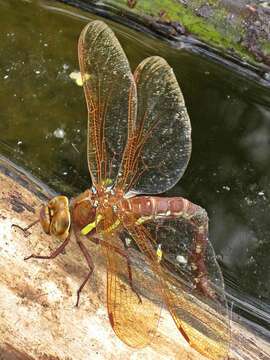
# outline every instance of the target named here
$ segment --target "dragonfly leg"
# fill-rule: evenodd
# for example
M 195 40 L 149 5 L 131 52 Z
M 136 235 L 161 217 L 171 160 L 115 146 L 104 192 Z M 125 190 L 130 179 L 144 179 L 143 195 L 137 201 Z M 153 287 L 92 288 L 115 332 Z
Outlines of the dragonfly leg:
M 191 268 L 195 275 L 195 284 L 197 289 L 198 289 L 209 298 L 215 298 L 215 293 L 209 283 L 208 274 L 204 259 L 206 254 L 206 249 L 208 241 L 208 216 L 206 210 L 197 205 L 193 204 L 190 201 L 187 211 L 186 216 L 194 227 L 194 242 L 193 247 L 191 250 L 190 259 Z
M 142 303 L 142 301 L 141 297 L 134 287 L 133 285 L 133 281 L 132 272 L 131 263 L 128 255 L 126 254 L 127 255 L 122 255 L 126 258 L 127 262 L 128 273 L 129 279 L 129 283 L 130 287 L 132 290 L 136 295 L 139 301 L 139 303 Z
M 29 256 L 24 258 L 24 260 L 29 260 L 30 258 L 39 259 L 53 259 L 59 255 L 64 249 L 68 243 L 70 239 L 70 233 L 68 236 L 60 246 L 56 249 L 49 255 L 45 256 L 32 254 Z
M 90 239 L 97 244 L 101 244 L 106 247 L 112 250 L 118 254 L 126 259 L 127 263 L 128 274 L 129 280 L 129 284 L 132 290 L 136 295 L 138 297 L 139 303 L 142 303 L 142 301 L 141 297 L 136 290 L 133 285 L 132 271 L 131 264 L 128 254 L 126 250 L 127 248 L 127 246 L 124 242 L 125 249 L 121 249 L 101 239 L 91 237 Z
M 36 220 L 28 225 L 29 226 L 24 227 L 20 227 L 22 226 L 16 224 L 12 224 L 11 227 L 17 228 L 24 232 L 25 237 L 27 237 L 31 234 L 28 231 L 29 229 L 41 221 L 38 219 Z
M 126 257 L 128 270 L 129 278 L 129 283 L 132 290 L 137 296 L 140 303 L 142 303 L 142 300 L 140 296 L 135 289 L 133 285 L 132 274 L 131 263 L 127 252 L 128 246 L 124 240 L 125 254 L 124 256 Z
M 76 307 L 78 307 L 79 306 L 80 294 L 87 282 L 91 276 L 93 272 L 94 268 L 94 264 L 92 258 L 89 253 L 87 249 L 83 243 L 80 239 L 80 237 L 75 230 L 75 235 L 78 246 L 79 244 L 80 249 L 82 252 L 88 265 L 89 269 L 88 273 L 83 282 L 79 288 L 77 292 L 77 296 Z

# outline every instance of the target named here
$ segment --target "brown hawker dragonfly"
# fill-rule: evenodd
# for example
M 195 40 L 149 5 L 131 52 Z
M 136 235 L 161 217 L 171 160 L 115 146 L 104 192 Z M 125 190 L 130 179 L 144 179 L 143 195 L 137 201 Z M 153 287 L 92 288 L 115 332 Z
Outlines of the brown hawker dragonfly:
M 81 291 L 92 274 L 94 266 L 90 255 L 84 243 L 88 238 L 100 245 L 107 264 L 107 306 L 110 323 L 117 336 L 129 346 L 140 349 L 150 343 L 157 329 L 162 305 L 166 305 L 178 329 L 188 343 L 199 352 L 210 359 L 226 359 L 228 354 L 229 336 L 229 324 L 222 276 L 212 247 L 208 239 L 208 219 L 205 210 L 182 197 L 160 197 L 151 195 L 165 192 L 177 183 L 186 169 L 191 154 L 191 126 L 182 94 L 173 71 L 164 59 L 156 56 L 150 57 L 141 62 L 133 74 L 125 54 L 115 35 L 106 24 L 100 21 L 93 21 L 84 28 L 79 39 L 79 63 L 88 111 L 88 164 L 93 187 L 70 201 L 64 196 L 57 196 L 41 208 L 40 221 L 45 232 L 64 241 L 50 256 L 31 255 L 27 258 L 51 259 L 59 255 L 74 235 L 88 265 L 89 273 L 78 290 L 77 306 Z M 130 241 L 138 248 L 129 245 Z

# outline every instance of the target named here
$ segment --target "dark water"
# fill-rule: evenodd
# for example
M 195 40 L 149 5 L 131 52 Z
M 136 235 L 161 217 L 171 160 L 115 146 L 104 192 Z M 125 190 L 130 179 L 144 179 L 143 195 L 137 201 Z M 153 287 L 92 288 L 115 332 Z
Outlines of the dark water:
M 244 312 L 245 316 L 265 327 L 270 327 L 270 200 L 270 88 L 264 88 L 216 64 L 184 50 L 177 50 L 160 41 L 107 21 L 115 31 L 129 58 L 133 68 L 146 56 L 157 54 L 166 58 L 174 69 L 183 90 L 193 127 L 193 153 L 188 169 L 180 182 L 170 193 L 184 196 L 207 209 L 210 219 L 210 236 L 224 272 L 228 292 L 232 297 L 237 311 Z M 68 77 L 71 72 L 78 69 L 77 58 L 77 40 L 80 32 L 87 21 L 96 17 L 50 1 L 35 5 L 26 1 L 0 1 L 1 22 L 0 27 L 0 104 L 0 152 L 23 166 L 58 191 L 70 194 L 78 193 L 90 185 L 86 161 L 86 109 L 82 90 Z

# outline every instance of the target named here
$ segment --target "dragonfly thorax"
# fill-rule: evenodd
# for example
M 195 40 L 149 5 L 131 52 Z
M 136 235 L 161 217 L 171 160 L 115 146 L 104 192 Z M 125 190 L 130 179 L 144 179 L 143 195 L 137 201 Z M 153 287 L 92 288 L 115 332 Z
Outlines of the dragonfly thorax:
M 96 191 L 88 190 L 86 190 L 86 191 L 79 195 L 79 196 L 72 200 L 71 209 L 72 207 L 72 219 L 75 226 L 76 227 L 80 230 L 88 224 L 94 222 L 96 217 L 97 209 L 99 205 L 98 195 Z
M 87 190 L 72 201 L 71 208 L 72 206 L 72 217 L 74 225 L 80 231 L 82 235 L 93 235 L 98 233 L 98 229 L 97 225 L 106 217 L 110 227 L 110 222 L 115 223 L 115 216 L 111 214 L 118 212 L 118 206 L 123 196 L 122 191 L 117 191 L 114 189 L 103 186 L 101 186 L 90 190 Z M 105 212 L 108 216 L 104 216 Z M 112 221 L 108 221 L 109 218 Z

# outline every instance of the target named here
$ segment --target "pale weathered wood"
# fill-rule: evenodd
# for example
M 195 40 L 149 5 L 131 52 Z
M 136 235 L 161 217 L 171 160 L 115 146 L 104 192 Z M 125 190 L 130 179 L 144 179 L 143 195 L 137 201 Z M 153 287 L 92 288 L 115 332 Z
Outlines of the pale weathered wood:
M 0 360 L 34 360 L 57 360 L 134 359 L 190 359 L 203 359 L 197 353 L 188 347 L 180 335 L 168 313 L 164 310 L 157 335 L 151 346 L 141 350 L 135 351 L 121 342 L 112 331 L 107 315 L 105 290 L 106 278 L 104 262 L 96 245 L 87 244 L 95 260 L 95 271 L 90 283 L 83 292 L 79 309 L 75 308 L 76 291 L 88 269 L 74 241 L 69 244 L 64 254 L 51 261 L 31 260 L 27 262 L 22 259 L 33 252 L 47 254 L 58 245 L 58 241 L 43 234 L 39 224 L 32 229 L 28 238 L 19 230 L 11 227 L 12 222 L 24 226 L 37 219 L 38 205 L 54 194 L 7 161 L 0 157 L 0 325 Z M 269 344 L 237 323 L 233 323 L 231 359 L 268 359 L 270 355 Z

